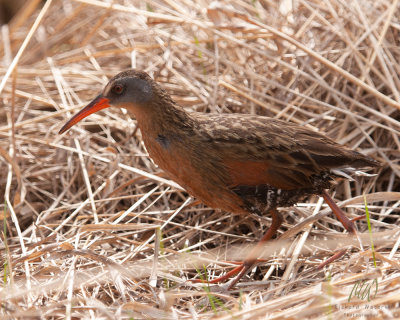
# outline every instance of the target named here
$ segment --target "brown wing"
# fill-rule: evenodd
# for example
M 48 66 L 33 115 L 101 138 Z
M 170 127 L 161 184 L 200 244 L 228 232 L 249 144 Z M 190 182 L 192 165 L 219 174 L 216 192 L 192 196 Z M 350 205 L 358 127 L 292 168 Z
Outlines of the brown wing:
M 268 184 L 280 189 L 289 190 L 299 188 L 299 182 L 294 179 L 294 173 L 287 170 L 282 170 L 278 167 L 266 161 L 261 162 L 243 161 L 227 160 L 223 163 L 228 169 L 231 180 L 231 187 L 235 187 L 240 185 L 253 186 Z
M 208 127 L 206 131 L 212 140 L 216 151 L 223 155 L 222 161 L 228 170 L 232 180 L 232 185 L 253 185 L 268 184 L 277 188 L 289 190 L 291 189 L 312 187 L 312 176 L 321 174 L 335 168 L 377 166 L 376 161 L 357 152 L 340 145 L 327 137 L 311 130 L 291 123 L 265 117 L 245 115 L 233 114 L 229 115 L 212 115 L 212 121 L 204 120 L 203 126 Z

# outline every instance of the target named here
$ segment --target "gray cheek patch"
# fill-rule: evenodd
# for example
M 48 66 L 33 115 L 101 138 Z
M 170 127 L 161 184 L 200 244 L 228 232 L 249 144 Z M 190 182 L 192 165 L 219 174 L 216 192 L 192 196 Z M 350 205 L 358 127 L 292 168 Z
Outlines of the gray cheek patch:
M 129 101 L 137 103 L 145 103 L 151 100 L 153 96 L 153 91 L 151 85 L 146 81 L 141 79 L 135 78 L 129 78 L 127 82 L 127 86 L 126 87 L 127 91 L 125 95 L 127 99 L 127 101 Z

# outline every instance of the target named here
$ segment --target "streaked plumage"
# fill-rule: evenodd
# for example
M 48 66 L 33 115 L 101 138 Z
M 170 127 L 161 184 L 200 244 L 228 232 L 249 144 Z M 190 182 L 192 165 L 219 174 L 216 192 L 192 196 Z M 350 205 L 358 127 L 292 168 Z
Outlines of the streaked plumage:
M 209 114 L 193 112 L 189 113 L 175 103 L 167 92 L 163 89 L 144 72 L 133 70 L 128 70 L 117 75 L 109 81 L 102 93 L 90 104 L 67 123 L 59 132 L 63 132 L 80 120 L 90 114 L 108 106 L 124 107 L 136 117 L 145 144 L 151 158 L 175 181 L 209 206 L 236 213 L 248 213 L 267 214 L 273 212 L 273 221 L 275 230 L 280 226 L 279 215 L 274 208 L 292 205 L 309 194 L 321 194 L 331 186 L 332 179 L 340 169 L 378 166 L 378 162 L 369 157 L 340 145 L 324 135 L 298 125 L 271 118 L 254 115 L 236 114 Z M 341 212 L 336 212 L 332 209 L 342 222 L 346 219 Z M 255 261 L 249 260 L 244 268 Z M 352 230 L 349 224 L 346 228 Z

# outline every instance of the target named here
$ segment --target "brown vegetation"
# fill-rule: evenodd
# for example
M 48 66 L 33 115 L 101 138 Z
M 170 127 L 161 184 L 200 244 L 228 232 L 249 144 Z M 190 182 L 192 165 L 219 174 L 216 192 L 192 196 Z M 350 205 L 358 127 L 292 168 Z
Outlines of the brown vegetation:
M 62 1 L 32 1 L 1 31 L 0 52 L 0 137 L 0 191 L 2 220 L 6 222 L 1 238 L 3 272 L 0 317 L 6 319 L 31 317 L 113 319 L 139 318 L 192 319 L 299 318 L 345 318 L 352 314 L 374 315 L 376 319 L 399 317 L 400 285 L 399 257 L 400 153 L 400 8 L 396 1 L 365 1 L 311 0 L 289 1 L 231 1 L 227 2 L 158 0 L 150 1 L 124 1 L 68 0 Z M 212 210 L 195 202 L 156 167 L 148 157 L 134 120 L 122 110 L 107 109 L 90 117 L 63 136 L 56 135 L 63 123 L 101 90 L 108 78 L 130 66 L 147 71 L 170 92 L 175 100 L 189 111 L 255 113 L 287 120 L 321 131 L 338 141 L 373 157 L 383 163 L 376 176 L 358 176 L 355 181 L 339 181 L 333 196 L 352 218 L 365 214 L 363 193 L 370 212 L 377 269 L 374 265 L 366 218 L 356 222 L 365 248 L 363 252 L 317 197 L 283 210 L 285 221 L 279 239 L 267 246 L 263 262 L 231 292 L 185 281 L 201 277 L 214 278 L 232 268 L 231 260 L 240 260 L 270 224 L 270 217 L 239 216 Z M 359 297 L 348 298 L 357 280 L 378 280 L 378 292 L 369 302 Z M 345 255 L 320 272 L 315 267 L 346 245 L 350 248 Z

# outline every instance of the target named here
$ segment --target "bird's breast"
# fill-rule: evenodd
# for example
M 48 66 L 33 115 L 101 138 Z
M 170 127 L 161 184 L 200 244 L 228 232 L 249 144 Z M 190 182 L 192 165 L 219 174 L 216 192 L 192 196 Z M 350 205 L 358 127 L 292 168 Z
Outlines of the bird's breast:
M 143 139 L 149 154 L 155 163 L 169 175 L 169 177 L 180 185 L 190 193 L 212 208 L 219 208 L 228 211 L 238 213 L 243 212 L 242 205 L 242 200 L 234 193 L 230 190 L 227 173 L 222 167 L 218 159 L 206 155 L 208 147 L 201 144 L 201 142 L 193 142 L 194 136 L 190 141 L 185 141 L 184 137 L 177 137 L 164 133 L 158 133 L 153 135 L 149 135 L 143 134 Z
M 191 152 L 184 147 L 184 143 L 177 137 L 163 133 L 158 133 L 150 136 L 148 135 L 143 135 L 143 139 L 148 152 L 153 161 L 163 170 L 171 176 L 169 177 L 189 191 L 193 182 L 200 178 L 197 168 L 194 169 Z

